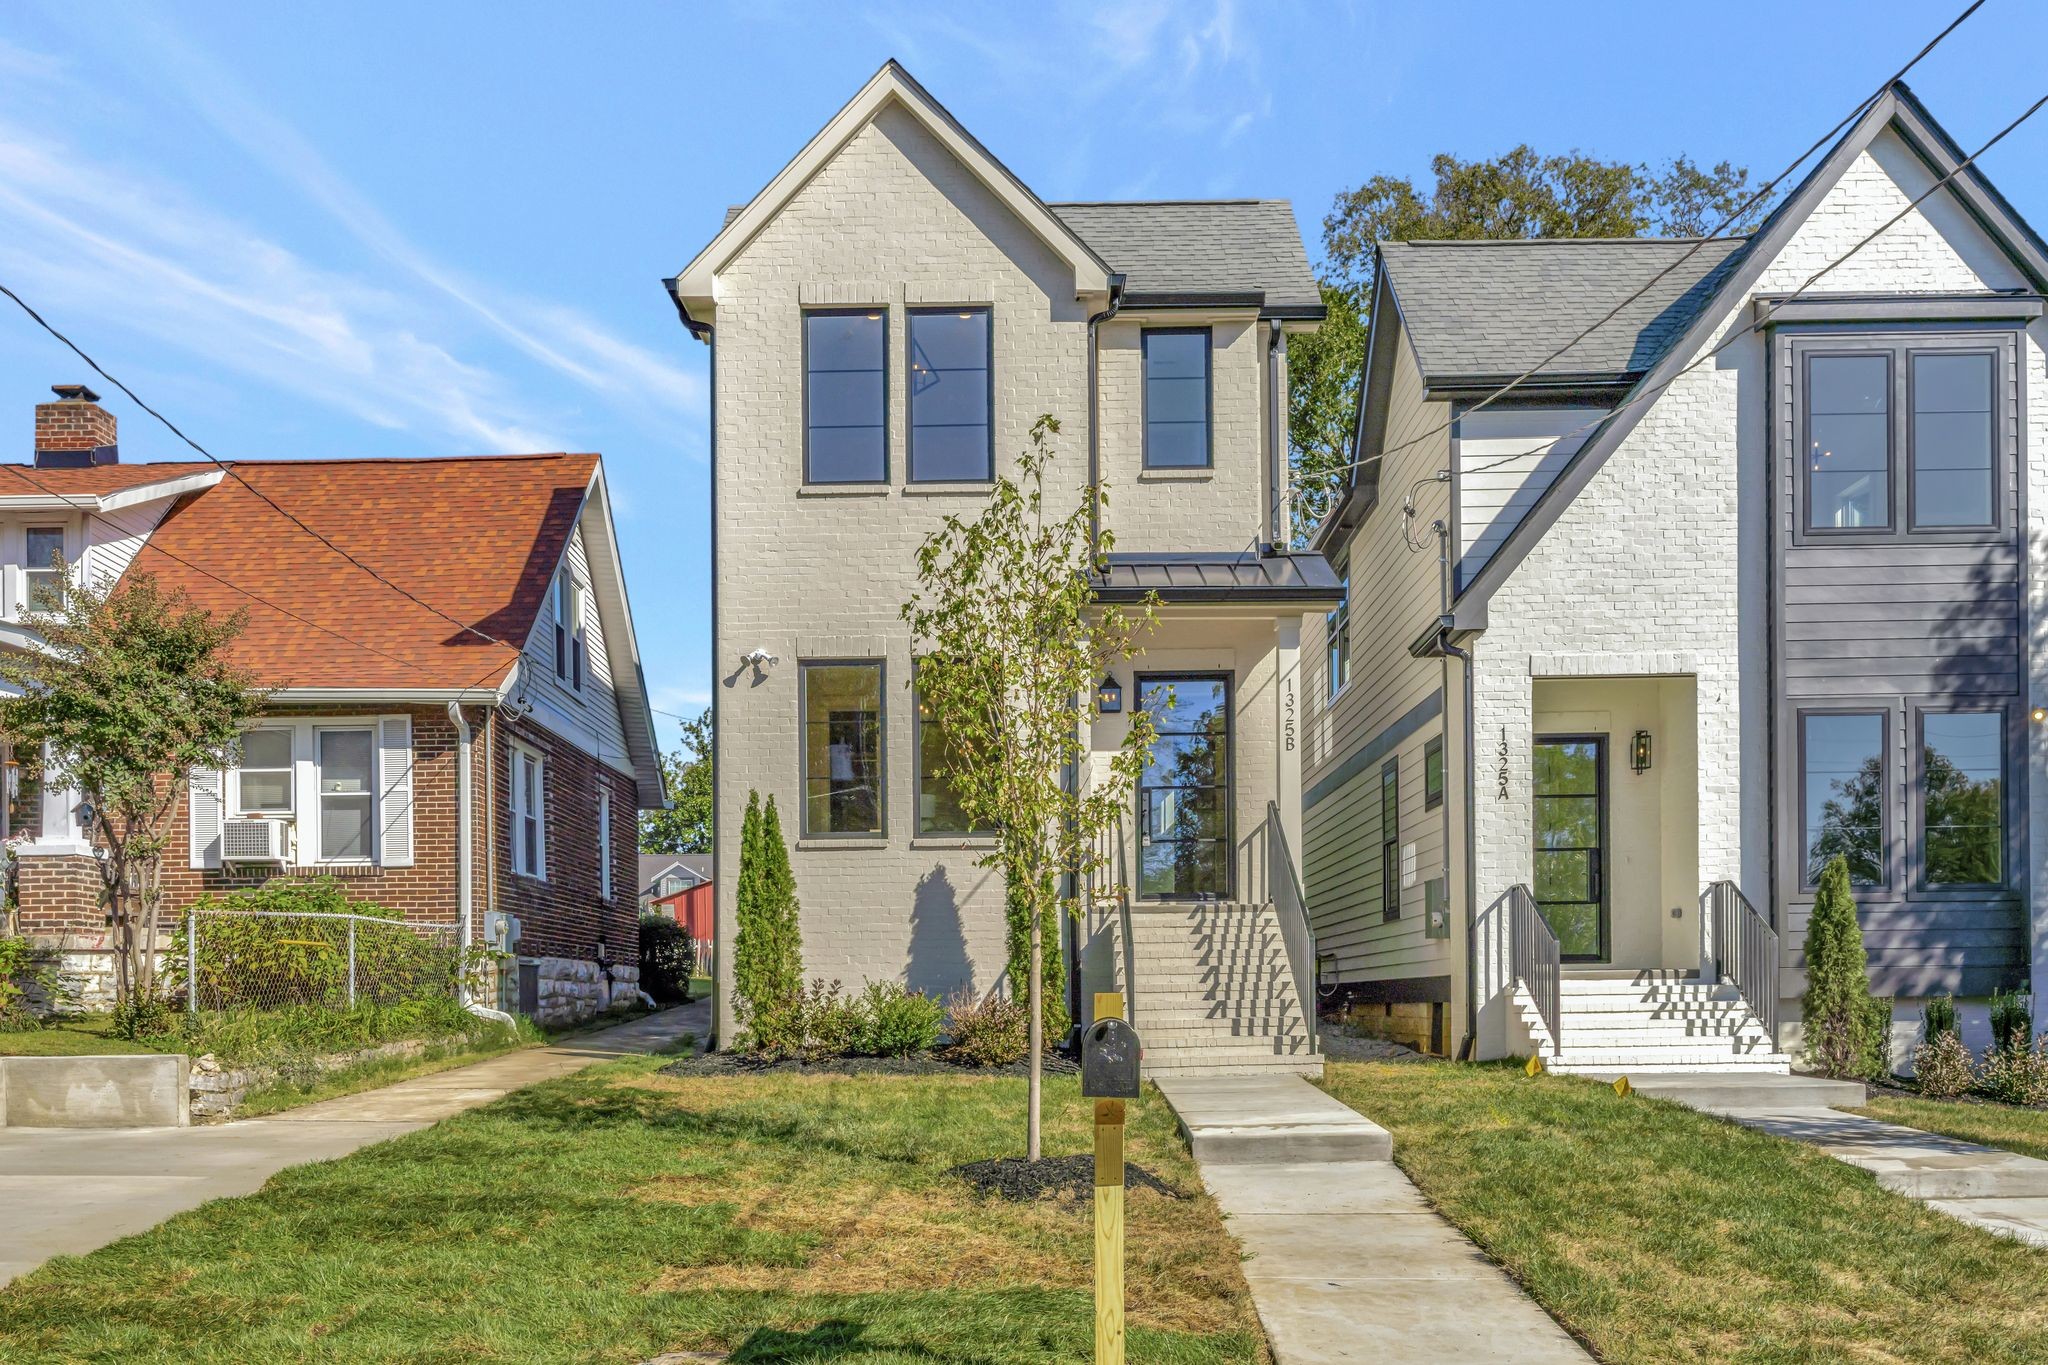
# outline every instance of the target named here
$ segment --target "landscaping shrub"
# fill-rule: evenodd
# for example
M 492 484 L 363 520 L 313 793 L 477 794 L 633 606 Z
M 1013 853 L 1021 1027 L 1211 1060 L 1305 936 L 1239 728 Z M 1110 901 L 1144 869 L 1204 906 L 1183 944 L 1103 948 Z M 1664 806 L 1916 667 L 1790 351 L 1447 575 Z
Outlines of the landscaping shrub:
M 1874 1003 L 1869 992 L 1866 952 L 1852 894 L 1847 859 L 1839 854 L 1829 861 L 1821 877 L 1808 925 L 1805 945 L 1808 985 L 1802 999 L 1802 1017 L 1809 1063 L 1826 1076 L 1837 1078 L 1869 1078 L 1883 1074 L 1888 1050 L 1889 1005 Z
M 2048 1103 L 2048 1033 L 2024 1046 L 1995 1045 L 1987 1051 L 1979 1078 L 1980 1089 L 1990 1097 L 2008 1104 L 2032 1106 Z
M 177 1035 L 181 1015 L 170 1003 L 160 998 L 139 996 L 116 1005 L 111 1014 L 109 1031 L 113 1036 L 130 1041 L 154 1041 Z
M 1945 992 L 1940 995 L 1928 998 L 1924 1005 L 1922 1019 L 1922 1031 L 1923 1043 L 1930 1044 L 1945 1034 L 1960 1037 L 1959 1021 L 1952 994 Z
M 1933 1033 L 1914 1053 L 1915 1076 L 1920 1092 L 1930 1098 L 1953 1099 L 1971 1090 L 1977 1082 L 1973 1056 L 1963 1043 L 1958 1032 L 1951 1029 Z
M 735 1004 L 742 1023 L 752 1031 L 756 1016 L 790 1006 L 803 990 L 799 914 L 793 875 L 773 796 L 761 807 L 757 792 L 751 792 L 742 827 L 740 865 L 736 888 L 736 933 L 734 943 Z
M 694 966 L 694 945 L 685 927 L 666 915 L 650 912 L 640 916 L 640 987 L 660 1005 L 685 1004 L 689 999 L 689 985 Z
M 1989 1007 L 1992 1047 L 1997 1050 L 2028 1051 L 2033 1033 L 2031 998 L 2026 992 L 2002 991 L 1991 996 Z
M 950 1059 L 971 1066 L 1002 1066 L 1025 1060 L 1028 1050 L 1028 1012 L 1020 1001 L 991 995 L 984 999 L 976 997 L 971 990 L 963 989 L 949 1000 L 947 1008 L 950 1043 L 946 1053 Z
M 936 1044 L 946 1011 L 938 1001 L 892 982 L 872 981 L 859 998 L 863 1029 L 856 1047 L 863 1055 L 886 1056 L 907 1056 L 931 1050 Z
M 28 1006 L 26 988 L 29 983 L 48 984 L 49 975 L 44 966 L 41 955 L 25 937 L 0 936 L 0 1032 L 21 1032 L 40 1028 L 41 1022 Z

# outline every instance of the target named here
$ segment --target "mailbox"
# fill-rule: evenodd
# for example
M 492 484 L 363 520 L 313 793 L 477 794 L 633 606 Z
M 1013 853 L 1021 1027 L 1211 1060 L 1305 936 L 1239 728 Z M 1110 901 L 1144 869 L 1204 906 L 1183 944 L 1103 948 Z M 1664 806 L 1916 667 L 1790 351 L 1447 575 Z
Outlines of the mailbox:
M 1091 1025 L 1082 1038 L 1082 1096 L 1093 1099 L 1137 1099 L 1140 1095 L 1140 1072 L 1141 1042 L 1135 1029 L 1121 1018 L 1100 1018 Z

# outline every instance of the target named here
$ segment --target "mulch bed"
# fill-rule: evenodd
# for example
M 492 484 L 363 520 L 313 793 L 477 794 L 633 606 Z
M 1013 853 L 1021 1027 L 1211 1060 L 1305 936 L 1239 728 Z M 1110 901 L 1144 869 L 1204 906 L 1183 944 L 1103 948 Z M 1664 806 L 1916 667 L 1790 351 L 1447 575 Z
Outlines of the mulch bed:
M 965 1164 L 950 1169 L 948 1173 L 962 1177 L 980 1193 L 1016 1202 L 1029 1202 L 1050 1196 L 1058 1199 L 1079 1200 L 1092 1198 L 1095 1171 L 1093 1155 L 1081 1154 L 1042 1159 L 1034 1163 L 1020 1157 L 1008 1157 Z M 1143 1188 L 1174 1200 L 1185 1197 L 1141 1165 L 1126 1163 L 1126 1187 Z
M 850 1076 L 876 1075 L 885 1076 L 952 1075 L 1025 1076 L 1029 1070 L 1025 1060 L 1002 1066 L 971 1066 L 948 1060 L 943 1052 L 901 1057 L 847 1057 L 813 1060 L 763 1057 L 730 1051 L 709 1053 L 682 1059 L 661 1068 L 661 1073 L 688 1076 L 720 1076 L 766 1074 L 804 1074 Z M 1045 1074 L 1078 1074 L 1078 1063 L 1062 1054 L 1046 1054 L 1043 1069 Z

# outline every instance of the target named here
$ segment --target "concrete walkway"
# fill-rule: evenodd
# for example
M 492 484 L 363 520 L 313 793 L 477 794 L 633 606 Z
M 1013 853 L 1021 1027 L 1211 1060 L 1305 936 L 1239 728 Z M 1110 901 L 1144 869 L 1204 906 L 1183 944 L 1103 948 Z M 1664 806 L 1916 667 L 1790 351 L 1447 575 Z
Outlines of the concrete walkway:
M 546 1047 L 521 1050 L 478 1063 L 262 1118 L 208 1126 L 102 1130 L 0 1128 L 0 1286 L 33 1269 L 52 1256 L 84 1254 L 213 1199 L 254 1193 L 276 1172 L 293 1165 L 336 1158 L 537 1084 L 625 1055 L 655 1051 L 688 1032 L 703 1036 L 708 1026 L 708 999 Z
M 1880 1185 L 1965 1222 L 2041 1247 L 2048 1247 L 2048 1161 L 1819 1106 L 1718 1105 L 1697 1102 L 1692 1106 L 1777 1136 L 1814 1145 L 1835 1158 L 1872 1174 Z
M 1423 1365 L 1455 1360 L 1473 1365 L 1588 1365 L 1592 1358 L 1474 1245 L 1434 1210 L 1389 1157 L 1391 1142 L 1385 1130 L 1297 1076 L 1249 1078 L 1171 1078 L 1155 1083 L 1179 1116 L 1205 1181 L 1247 1256 L 1244 1270 L 1278 1365 L 1355 1361 Z

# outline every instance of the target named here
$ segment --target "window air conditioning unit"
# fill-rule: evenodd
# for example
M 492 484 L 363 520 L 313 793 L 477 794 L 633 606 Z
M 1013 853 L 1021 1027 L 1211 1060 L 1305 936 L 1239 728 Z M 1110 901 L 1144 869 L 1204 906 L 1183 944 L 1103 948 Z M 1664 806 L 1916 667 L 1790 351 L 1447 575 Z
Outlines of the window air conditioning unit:
M 224 862 L 284 864 L 287 860 L 287 827 L 282 821 L 262 819 L 227 819 L 223 829 L 222 858 Z

